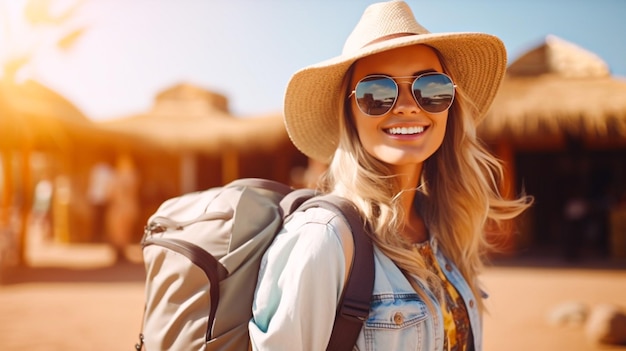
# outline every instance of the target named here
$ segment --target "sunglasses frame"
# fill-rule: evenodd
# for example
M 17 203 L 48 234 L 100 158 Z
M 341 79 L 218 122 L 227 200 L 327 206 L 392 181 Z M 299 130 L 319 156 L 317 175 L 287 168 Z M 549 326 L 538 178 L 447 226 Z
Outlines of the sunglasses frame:
M 426 72 L 416 76 L 390 76 L 382 74 L 378 74 L 368 75 L 362 78 L 355 84 L 355 88 L 351 92 L 348 97 L 349 100 L 353 95 L 357 100 L 356 93 L 358 85 L 364 80 L 378 77 L 390 79 L 394 84 L 396 89 L 396 93 L 392 104 L 387 111 L 379 115 L 373 115 L 363 111 L 359 103 L 355 100 L 358 109 L 364 114 L 370 117 L 380 117 L 385 115 L 391 111 L 395 105 L 398 99 L 400 91 L 398 84 L 402 83 L 411 85 L 411 94 L 418 107 L 422 110 L 430 114 L 437 114 L 445 112 L 450 109 L 454 101 L 456 94 L 456 88 L 457 86 L 449 75 L 441 72 Z M 453 89 L 452 92 L 452 98 L 448 107 L 442 111 L 436 112 L 430 112 L 421 105 L 415 95 L 413 85 L 417 80 L 425 76 L 429 76 L 430 75 L 440 75 L 448 78 L 452 84 Z M 406 81 L 398 83 L 395 79 L 412 79 L 410 82 Z

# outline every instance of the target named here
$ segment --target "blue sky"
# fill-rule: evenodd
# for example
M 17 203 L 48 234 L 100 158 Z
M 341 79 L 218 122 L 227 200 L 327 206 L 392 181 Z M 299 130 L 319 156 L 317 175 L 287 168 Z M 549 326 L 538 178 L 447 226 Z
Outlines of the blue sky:
M 231 110 L 238 117 L 280 112 L 284 89 L 292 73 L 303 67 L 338 55 L 346 38 L 360 17 L 366 6 L 374 1 L 356 0 L 87 0 L 72 24 L 89 26 L 70 50 L 62 51 L 40 39 L 33 52 L 34 57 L 24 75 L 38 80 L 64 95 L 94 120 L 121 117 L 148 110 L 156 93 L 178 82 L 189 82 L 227 95 Z M 505 42 L 511 62 L 520 54 L 538 44 L 550 33 L 595 53 L 606 61 L 615 75 L 626 77 L 626 20 L 626 0 L 531 0 L 521 1 L 485 0 L 408 0 L 418 21 L 431 31 L 479 31 L 497 35 Z M 4 46 L 0 41 L 0 58 Z

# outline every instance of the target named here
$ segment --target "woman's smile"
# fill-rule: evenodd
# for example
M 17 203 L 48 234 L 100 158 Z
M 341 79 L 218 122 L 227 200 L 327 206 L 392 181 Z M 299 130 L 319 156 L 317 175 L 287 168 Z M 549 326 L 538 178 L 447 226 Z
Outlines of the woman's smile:
M 387 128 L 383 129 L 384 132 L 392 136 L 415 136 L 420 135 L 425 132 L 425 131 L 427 127 L 421 126 L 405 126 L 401 127 L 395 127 Z
M 439 58 L 433 49 L 424 45 L 419 45 L 399 48 L 366 57 L 356 62 L 353 74 L 352 87 L 365 77 L 380 75 L 395 77 L 397 94 L 393 103 L 385 113 L 378 115 L 368 115 L 359 108 L 357 98 L 353 98 L 351 102 L 351 109 L 355 124 L 362 146 L 370 155 L 391 166 L 401 168 L 407 166 L 415 172 L 419 172 L 424 161 L 434 154 L 441 145 L 445 135 L 448 114 L 448 110 L 438 113 L 430 113 L 422 109 L 416 100 L 415 95 L 420 93 L 412 91 L 413 77 L 426 73 L 443 71 Z M 361 95 L 362 100 L 368 95 Z

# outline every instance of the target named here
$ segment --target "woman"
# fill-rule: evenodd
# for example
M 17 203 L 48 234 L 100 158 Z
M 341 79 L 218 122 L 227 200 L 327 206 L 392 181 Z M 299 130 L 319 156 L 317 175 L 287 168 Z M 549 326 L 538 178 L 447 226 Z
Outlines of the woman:
M 476 139 L 475 125 L 490 105 L 505 71 L 506 52 L 500 40 L 490 35 L 478 33 L 430 33 L 416 22 L 408 5 L 399 0 L 369 6 L 346 42 L 341 56 L 301 70 L 293 76 L 287 88 L 285 100 L 285 122 L 292 141 L 307 156 L 330 165 L 320 181 L 320 190 L 342 196 L 353 202 L 372 229 L 372 239 L 375 245 L 375 280 L 369 315 L 355 346 L 360 350 L 482 350 L 481 313 L 483 309 L 482 294 L 477 277 L 482 266 L 481 255 L 488 247 L 484 232 L 485 226 L 516 217 L 532 202 L 526 196 L 507 201 L 497 192 L 502 168 Z M 250 332 L 253 348 L 261 350 L 324 350 L 328 342 L 338 301 L 350 263 L 344 253 L 350 237 L 345 224 L 330 211 L 315 208 L 299 213 L 287 222 L 264 257 L 254 302 Z

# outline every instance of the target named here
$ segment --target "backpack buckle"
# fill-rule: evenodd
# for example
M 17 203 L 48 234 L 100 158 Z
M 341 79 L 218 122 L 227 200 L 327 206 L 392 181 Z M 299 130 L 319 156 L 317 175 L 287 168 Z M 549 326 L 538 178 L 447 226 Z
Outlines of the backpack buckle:
M 359 301 L 351 299 L 344 298 L 343 304 L 340 309 L 339 314 L 346 319 L 355 321 L 360 322 L 364 322 L 367 318 L 369 314 L 370 306 L 369 301 L 367 302 Z

